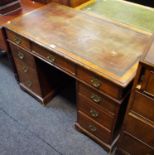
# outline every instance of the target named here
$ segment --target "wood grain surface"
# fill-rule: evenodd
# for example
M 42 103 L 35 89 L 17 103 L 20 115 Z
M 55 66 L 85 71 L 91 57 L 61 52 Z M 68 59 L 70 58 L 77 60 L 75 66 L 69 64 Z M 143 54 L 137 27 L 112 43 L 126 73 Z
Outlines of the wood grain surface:
M 77 11 L 71 8 L 54 3 L 51 3 L 29 14 L 23 16 L 17 19 L 6 25 L 6 29 L 7 28 L 37 43 L 78 64 L 122 86 L 126 86 L 133 78 L 135 74 L 137 68 L 137 64 L 140 57 L 144 54 L 144 50 L 150 38 L 150 35 L 140 33 L 124 27 L 113 23 L 109 21 L 99 19 L 84 13 L 80 11 Z

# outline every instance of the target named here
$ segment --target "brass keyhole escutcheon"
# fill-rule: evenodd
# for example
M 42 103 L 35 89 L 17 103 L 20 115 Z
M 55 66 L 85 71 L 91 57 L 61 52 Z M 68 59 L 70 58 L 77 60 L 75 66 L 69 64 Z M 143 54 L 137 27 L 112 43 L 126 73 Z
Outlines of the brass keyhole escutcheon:
M 90 131 L 94 132 L 98 129 L 94 126 L 92 125 L 90 125 L 87 127 L 91 130 Z
M 26 73 L 28 72 L 29 68 L 29 67 L 25 65 L 23 68 L 23 72 Z
M 91 85 L 95 87 L 95 88 L 99 88 L 101 85 L 101 81 L 95 78 L 94 77 L 91 81 Z
M 54 63 L 55 61 L 55 57 L 51 55 L 47 56 L 47 58 L 50 63 Z
M 32 87 L 32 81 L 27 81 L 26 83 L 29 88 Z
M 92 109 L 90 111 L 90 115 L 95 118 L 99 116 L 99 114 L 96 110 Z
M 17 54 L 19 59 L 23 60 L 24 58 L 24 54 L 20 52 L 17 53 L 19 54 Z
M 90 99 L 96 103 L 100 103 L 102 100 L 103 99 L 99 96 L 94 94 L 92 94 L 90 98 L 92 98 Z

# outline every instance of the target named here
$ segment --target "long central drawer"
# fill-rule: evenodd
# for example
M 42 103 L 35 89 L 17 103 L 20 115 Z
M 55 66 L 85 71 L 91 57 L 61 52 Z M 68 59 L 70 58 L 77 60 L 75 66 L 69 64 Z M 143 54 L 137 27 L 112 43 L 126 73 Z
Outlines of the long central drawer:
M 32 52 L 38 55 L 53 65 L 57 67 L 58 67 L 64 71 L 73 75 L 75 75 L 75 65 L 71 62 L 60 56 L 59 56 L 53 52 L 46 49 L 34 43 L 32 43 Z

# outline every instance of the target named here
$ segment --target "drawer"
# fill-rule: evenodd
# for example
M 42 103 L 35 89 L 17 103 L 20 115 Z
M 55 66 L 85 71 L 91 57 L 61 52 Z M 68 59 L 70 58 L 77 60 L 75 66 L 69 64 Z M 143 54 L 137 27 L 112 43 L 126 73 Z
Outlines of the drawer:
M 83 112 L 78 111 L 78 121 L 79 125 L 90 133 L 92 134 L 101 140 L 106 143 L 111 144 L 111 140 L 112 142 L 111 138 L 112 136 L 110 131 L 109 133 L 109 131 L 105 129 L 94 121 L 82 113 Z
M 142 80 L 142 84 L 141 88 L 144 92 L 149 94 L 153 96 L 154 96 L 154 72 L 149 70 L 146 70 L 144 75 L 144 79 Z
M 129 113 L 127 118 L 125 122 L 125 128 L 124 130 L 128 132 L 140 140 L 149 145 L 153 147 L 154 143 L 154 130 L 153 125 L 150 124 L 144 120 L 138 117 L 131 113 Z
M 20 61 L 25 63 L 33 68 L 35 67 L 35 60 L 33 56 L 19 47 L 16 46 L 10 43 L 9 43 L 13 57 L 14 59 L 19 60 L 18 63 Z
M 30 44 L 29 40 L 26 40 L 28 39 L 21 37 L 23 36 L 18 35 L 15 33 L 11 31 L 8 30 L 6 31 L 8 39 L 13 42 L 17 45 L 22 47 L 23 48 L 27 50 L 30 50 Z
M 36 44 L 32 44 L 32 51 L 37 54 L 39 54 L 39 56 L 43 58 L 49 62 L 50 63 L 64 70 L 64 71 L 69 73 L 75 75 L 75 65 L 64 58 L 60 56 L 59 56 L 56 54 Z
M 16 59 L 15 59 L 17 71 L 19 76 L 20 82 L 29 89 L 35 93 L 40 96 L 42 96 L 41 89 L 40 90 L 40 85 L 37 73 L 38 72 L 34 69 L 33 69 L 25 64 L 24 63 L 20 64 L 22 63 L 18 63 L 18 59 L 16 62 Z
M 118 103 L 115 102 L 107 97 L 103 95 L 102 95 L 96 91 L 95 91 L 92 89 L 79 82 L 78 83 L 78 93 L 79 93 L 86 97 L 89 102 L 92 102 L 97 105 L 102 109 L 108 112 L 109 113 L 113 114 L 117 114 L 119 109 L 119 107 Z
M 153 155 L 153 149 L 142 143 L 136 139 L 125 133 L 122 133 L 124 134 L 120 137 L 119 144 L 118 143 L 119 147 L 127 152 L 131 155 Z
M 134 97 L 132 101 L 131 110 L 135 112 L 152 121 L 154 120 L 154 102 L 152 98 L 148 96 L 137 91 L 135 91 Z
M 78 97 L 78 110 L 81 111 L 89 117 L 90 117 L 101 125 L 110 130 L 112 130 L 113 126 L 115 122 L 114 116 L 113 118 L 111 115 L 109 115 L 103 111 L 98 107 L 94 104 L 89 101 L 83 96 L 79 94 Z
M 99 90 L 115 98 L 119 99 L 123 97 L 122 90 L 122 88 L 111 82 L 103 78 L 99 77 L 93 73 L 84 69 L 83 69 L 79 67 L 77 70 L 77 77 L 81 80 L 87 83 L 98 90 Z

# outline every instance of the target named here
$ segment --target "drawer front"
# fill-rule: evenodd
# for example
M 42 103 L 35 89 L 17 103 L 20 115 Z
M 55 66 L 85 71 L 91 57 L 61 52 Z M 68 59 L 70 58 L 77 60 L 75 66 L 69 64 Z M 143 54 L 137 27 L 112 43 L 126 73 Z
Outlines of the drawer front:
M 139 114 L 148 119 L 152 121 L 155 119 L 153 119 L 154 117 L 154 102 L 152 98 L 147 96 L 147 95 L 141 93 L 137 91 L 135 91 L 135 93 L 132 103 L 131 110 Z
M 129 132 L 131 134 L 140 140 L 149 145 L 153 147 L 154 143 L 154 130 L 153 125 L 147 124 L 149 123 L 144 120 L 139 118 L 133 114 L 131 113 L 130 112 L 126 120 L 125 125 L 125 131 Z
M 52 52 L 47 50 L 46 49 L 41 47 L 41 46 L 34 44 L 32 44 L 32 51 L 38 54 L 39 54 L 40 57 L 42 57 L 52 64 L 58 67 L 71 74 L 75 75 L 75 65 L 64 58 L 63 58 Z
M 79 110 L 78 113 L 78 122 L 82 128 L 83 128 L 89 132 L 90 133 L 94 135 L 101 140 L 106 143 L 111 144 L 111 137 L 112 137 L 110 132 L 106 130 L 96 123 L 96 122 L 89 118 L 81 112 Z
M 35 68 L 35 61 L 33 56 L 27 52 L 20 48 L 10 43 L 9 43 L 13 57 L 15 58 L 13 59 L 18 59 L 20 61 L 25 63 L 33 68 Z
M 150 72 L 150 78 L 149 76 L 148 82 L 146 86 L 146 91 L 150 94 L 154 96 L 154 72 Z
M 109 115 L 101 110 L 97 106 L 90 102 L 83 96 L 79 94 L 78 97 L 78 110 L 81 111 L 89 117 L 90 117 L 101 125 L 110 130 L 112 130 L 115 120 L 113 116 Z
M 27 39 L 22 37 L 23 36 L 20 36 L 13 32 L 7 30 L 6 32 L 7 34 L 8 39 L 13 42 L 17 45 L 22 47 L 23 48 L 27 50 L 30 50 L 30 43 Z
M 101 78 L 94 74 L 90 72 L 79 67 L 77 70 L 77 77 L 81 80 L 87 83 L 98 90 L 102 91 L 107 94 L 113 97 L 118 99 L 122 98 L 121 89 L 122 91 L 122 89 L 111 82 L 110 82 L 105 79 Z
M 102 95 L 99 93 L 90 88 L 79 82 L 78 85 L 78 92 L 86 97 L 89 102 L 93 102 L 94 104 L 99 106 L 102 109 L 113 115 L 118 113 L 119 109 L 119 107 L 118 103 L 116 103 L 110 99 L 103 95 Z
M 122 133 L 124 134 L 120 137 L 119 144 L 118 143 L 119 147 L 127 152 L 131 155 L 153 155 L 153 149 L 152 149 L 139 141 L 133 138 L 125 133 Z
M 144 75 L 144 79 L 142 81 L 142 88 L 141 89 L 145 92 L 153 96 L 154 96 L 154 72 L 149 70 L 146 70 Z
M 26 64 L 22 62 L 21 62 L 17 59 L 15 57 L 14 61 L 15 59 L 16 66 L 20 81 L 22 84 L 35 93 L 40 96 L 42 96 L 40 86 L 38 77 L 37 72 L 35 69 L 33 69 Z

